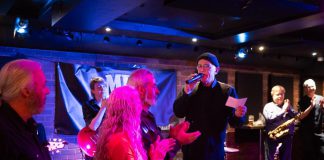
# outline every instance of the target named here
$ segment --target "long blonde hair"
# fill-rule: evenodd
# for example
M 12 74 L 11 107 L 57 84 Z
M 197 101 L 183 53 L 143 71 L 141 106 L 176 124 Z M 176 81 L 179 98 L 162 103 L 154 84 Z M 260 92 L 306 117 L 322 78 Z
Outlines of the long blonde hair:
M 99 139 L 97 145 L 97 151 L 95 157 L 98 160 L 109 160 L 108 154 L 109 149 L 106 144 L 110 141 L 111 135 L 122 132 L 127 134 L 130 141 L 131 146 L 135 153 L 135 159 L 147 159 L 147 156 L 143 146 L 140 129 L 140 116 L 142 108 L 141 109 L 141 104 L 137 90 L 136 90 L 129 86 L 123 86 L 115 89 L 110 95 L 108 102 L 108 111 L 106 115 L 105 119 L 99 130 Z

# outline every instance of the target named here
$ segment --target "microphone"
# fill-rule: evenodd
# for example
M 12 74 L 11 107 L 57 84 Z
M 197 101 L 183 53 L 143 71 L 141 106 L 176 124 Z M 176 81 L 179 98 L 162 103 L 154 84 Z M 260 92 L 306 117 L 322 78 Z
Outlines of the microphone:
M 187 83 L 185 84 L 190 84 L 194 82 L 195 81 L 200 80 L 203 76 L 203 74 L 201 73 L 199 73 L 197 74 L 190 79 L 189 79 L 185 81 Z

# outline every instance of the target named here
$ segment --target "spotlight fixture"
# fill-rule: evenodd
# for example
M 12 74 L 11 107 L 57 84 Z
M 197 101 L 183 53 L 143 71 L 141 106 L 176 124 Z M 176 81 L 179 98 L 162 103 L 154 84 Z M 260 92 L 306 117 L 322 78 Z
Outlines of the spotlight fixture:
M 317 56 L 317 52 L 312 52 L 312 56 L 314 57 Z
M 142 46 L 143 44 L 144 43 L 140 40 L 137 40 L 136 43 L 137 46 Z
M 106 43 L 110 42 L 110 38 L 108 36 L 104 36 L 103 41 Z
M 28 27 L 29 21 L 27 19 L 23 19 L 19 17 L 17 17 L 15 22 L 14 31 L 14 36 L 15 38 L 16 34 L 20 36 L 23 36 L 28 34 Z
M 192 42 L 195 43 L 199 40 L 196 38 L 192 38 Z
M 236 42 L 240 43 L 244 43 L 248 41 L 249 37 L 247 33 L 241 33 L 237 35 L 236 36 L 235 40 L 236 38 Z
M 248 49 L 246 48 L 240 48 L 237 52 L 234 57 L 235 60 L 240 61 L 246 58 L 246 57 L 248 53 Z
M 259 46 L 258 50 L 261 52 L 264 51 L 265 47 L 264 49 L 264 46 L 260 45 L 262 46 Z
M 111 28 L 110 27 L 106 27 L 105 30 L 106 32 L 110 32 L 111 30 Z

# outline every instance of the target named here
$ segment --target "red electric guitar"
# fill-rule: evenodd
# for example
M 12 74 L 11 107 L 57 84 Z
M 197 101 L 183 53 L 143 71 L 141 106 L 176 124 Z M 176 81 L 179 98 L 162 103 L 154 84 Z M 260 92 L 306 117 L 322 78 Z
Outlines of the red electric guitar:
M 79 146 L 83 152 L 87 155 L 91 157 L 93 157 L 96 151 L 96 145 L 98 137 L 97 132 L 92 130 L 87 126 L 80 130 L 80 131 L 77 136 L 77 141 L 79 145 Z

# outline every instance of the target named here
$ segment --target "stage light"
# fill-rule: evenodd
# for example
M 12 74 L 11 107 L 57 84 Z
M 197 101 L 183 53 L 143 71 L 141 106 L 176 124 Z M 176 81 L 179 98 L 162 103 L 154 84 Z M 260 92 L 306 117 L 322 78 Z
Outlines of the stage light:
M 236 36 L 236 41 L 239 43 L 243 43 L 247 42 L 248 38 L 248 34 L 246 33 L 241 33 L 237 35 Z
M 259 51 L 263 52 L 261 51 L 264 51 L 265 48 L 263 47 L 265 46 L 259 46 L 258 50 L 259 48 Z
M 192 38 L 192 42 L 195 43 L 199 40 L 196 38 Z
M 246 58 L 247 54 L 248 54 L 248 50 L 245 48 L 240 48 L 235 55 L 234 58 L 235 59 L 239 61 L 240 61 Z
M 15 22 L 14 31 L 14 37 L 17 35 L 15 34 L 19 34 L 19 36 L 23 36 L 28 34 L 28 27 L 29 21 L 27 19 L 23 19 L 19 17 L 17 17 Z
M 106 27 L 105 30 L 106 32 L 110 32 L 111 30 L 111 28 L 110 27 Z
M 313 57 L 317 56 L 317 52 L 313 52 L 312 55 Z
M 22 19 L 18 17 L 17 16 L 16 22 L 16 26 L 17 32 L 23 34 L 23 33 L 27 33 L 28 32 L 28 28 L 27 30 L 28 26 L 28 22 L 29 23 L 27 19 Z

